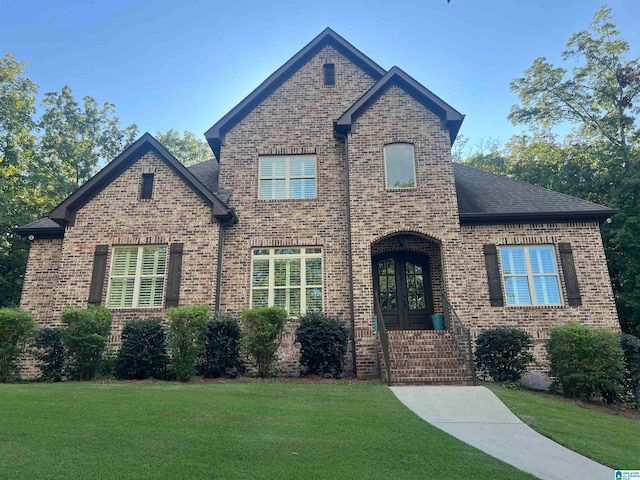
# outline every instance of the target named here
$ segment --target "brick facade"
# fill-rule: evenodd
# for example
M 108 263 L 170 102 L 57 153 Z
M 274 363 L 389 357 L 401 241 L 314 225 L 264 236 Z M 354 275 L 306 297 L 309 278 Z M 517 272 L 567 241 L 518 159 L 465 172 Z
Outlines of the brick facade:
M 598 225 L 594 222 L 461 226 L 451 154 L 450 131 L 442 118 L 406 88 L 391 82 L 355 117 L 347 138 L 350 182 L 346 186 L 345 141 L 335 134 L 333 122 L 376 84 L 376 79 L 330 43 L 322 47 L 225 132 L 220 145 L 219 187 L 233 191 L 227 205 L 235 210 L 239 223 L 224 228 L 224 240 L 219 247 L 219 225 L 212 217 L 212 209 L 158 156 L 150 152 L 135 162 L 77 211 L 74 224 L 65 229 L 63 240 L 37 240 L 32 243 L 21 306 L 33 313 L 41 325 L 56 325 L 63 306 L 87 306 L 95 245 L 109 245 L 103 299 L 105 303 L 111 254 L 115 245 L 184 244 L 180 298 L 181 305 L 207 304 L 215 307 L 218 250 L 222 247 L 220 310 L 235 313 L 250 306 L 252 248 L 321 246 L 323 259 L 323 311 L 354 326 L 357 376 L 374 378 L 379 372 L 378 337 L 374 329 L 372 256 L 398 250 L 428 255 L 434 312 L 442 311 L 442 292 L 446 294 L 457 313 L 476 336 L 484 328 L 508 325 L 526 329 L 537 339 L 536 356 L 543 362 L 542 344 L 549 326 L 576 320 L 596 327 L 619 328 Z M 555 307 L 490 307 L 483 245 L 551 244 L 557 249 L 560 242 L 571 242 L 583 305 L 569 308 L 559 265 L 564 306 Z M 305 200 L 259 200 L 258 160 L 261 155 L 314 154 L 317 160 L 317 197 Z M 415 155 L 416 187 L 387 190 L 385 182 L 384 145 L 397 142 L 412 143 Z M 448 336 L 424 333 L 394 333 L 392 347 L 405 362 L 412 346 L 425 341 L 440 353 L 450 349 L 431 345 Z M 280 353 L 280 371 L 285 374 L 297 375 L 299 353 L 294 343 L 295 322 L 289 322 Z M 127 319 L 164 316 L 163 308 L 114 309 L 113 347 L 118 345 L 121 328 Z M 155 173 L 153 199 L 140 201 L 142 173 Z M 350 208 L 354 317 L 351 311 L 348 253 L 347 204 Z M 335 66 L 335 85 L 323 84 L 324 64 Z M 463 378 L 456 364 L 446 372 L 436 378 Z M 409 366 L 407 377 L 414 381 L 420 366 Z

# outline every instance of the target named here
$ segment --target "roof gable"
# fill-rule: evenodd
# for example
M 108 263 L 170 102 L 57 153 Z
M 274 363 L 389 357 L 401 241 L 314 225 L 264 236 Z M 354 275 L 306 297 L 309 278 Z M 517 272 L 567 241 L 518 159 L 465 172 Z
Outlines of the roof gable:
M 209 129 L 205 132 L 205 136 L 217 159 L 220 160 L 220 150 L 225 134 L 245 117 L 258 105 L 301 68 L 305 63 L 326 46 L 330 45 L 364 71 L 370 75 L 376 80 L 380 79 L 385 74 L 385 70 L 331 29 L 327 28 L 277 70 L 244 99 Z
M 123 172 L 151 150 L 162 160 L 197 194 L 208 204 L 212 207 L 212 216 L 220 222 L 228 222 L 235 221 L 235 216 L 231 209 L 225 204 L 212 192 L 190 171 L 169 152 L 149 133 L 145 133 L 99 172 L 52 210 L 49 214 L 49 218 L 62 226 L 73 225 L 76 212 L 93 198 Z
M 349 132 L 354 121 L 392 85 L 397 85 L 438 116 L 450 133 L 450 140 L 453 144 L 462 123 L 464 116 L 398 67 L 394 66 L 370 89 L 343 114 L 335 123 L 336 132 L 343 134 Z

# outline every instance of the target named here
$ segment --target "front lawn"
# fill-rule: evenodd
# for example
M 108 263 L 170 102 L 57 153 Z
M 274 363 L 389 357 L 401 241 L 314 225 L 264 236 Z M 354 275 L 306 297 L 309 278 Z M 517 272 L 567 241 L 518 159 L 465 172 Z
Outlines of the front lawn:
M 213 384 L 77 384 L 0 385 L 0 475 L 2 479 L 378 479 L 423 479 L 427 478 L 494 479 L 533 478 L 457 440 L 423 421 L 403 406 L 384 385 L 364 383 L 330 385 L 326 384 L 237 383 Z
M 640 469 L 640 422 L 625 418 L 583 408 L 568 402 L 551 399 L 525 391 L 507 389 L 502 387 L 490 387 L 493 392 L 524 422 L 540 433 L 577 452 L 612 468 L 633 470 Z

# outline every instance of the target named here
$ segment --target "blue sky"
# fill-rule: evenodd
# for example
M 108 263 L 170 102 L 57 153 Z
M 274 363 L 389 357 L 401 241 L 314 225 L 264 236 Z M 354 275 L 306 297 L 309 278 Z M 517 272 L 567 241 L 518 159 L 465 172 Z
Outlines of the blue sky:
M 85 95 L 113 103 L 123 124 L 137 123 L 141 131 L 189 130 L 199 136 L 273 72 L 328 25 L 387 70 L 395 64 L 467 116 L 460 133 L 469 139 L 469 148 L 484 144 L 490 139 L 505 142 L 522 128 L 512 126 L 506 117 L 517 98 L 509 89 L 510 81 L 521 75 L 536 57 L 545 56 L 555 63 L 560 63 L 560 54 L 572 33 L 585 29 L 603 2 L 590 0 L 467 0 L 377 1 L 295 1 L 291 0 L 253 1 L 181 0 L 175 1 L 67 0 L 63 2 L 11 0 L 0 0 L 0 54 L 11 53 L 19 60 L 29 62 L 28 73 L 43 93 L 71 86 L 77 99 Z M 640 3 L 636 0 L 609 0 L 621 36 L 631 44 L 631 56 L 640 56 Z

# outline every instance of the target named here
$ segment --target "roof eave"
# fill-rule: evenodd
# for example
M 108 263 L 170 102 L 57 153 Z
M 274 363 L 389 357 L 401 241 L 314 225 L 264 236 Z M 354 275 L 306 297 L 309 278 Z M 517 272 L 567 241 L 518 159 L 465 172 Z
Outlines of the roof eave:
M 64 237 L 64 227 L 54 228 L 29 228 L 18 227 L 11 230 L 18 235 L 23 238 L 27 238 L 32 235 L 35 239 L 58 239 Z
M 443 100 L 396 66 L 394 66 L 374 85 L 334 122 L 334 127 L 337 133 L 343 134 L 350 131 L 353 123 L 380 95 L 393 85 L 397 85 L 415 98 L 427 108 L 436 114 L 449 132 L 451 145 L 455 141 L 465 116 L 459 112 Z
M 134 163 L 146 153 L 152 151 L 164 159 L 171 169 L 177 174 L 205 201 L 212 206 L 213 216 L 218 219 L 226 217 L 230 211 L 229 207 L 212 192 L 153 137 L 148 133 L 146 133 L 126 149 L 99 172 L 52 210 L 49 214 L 49 218 L 62 226 L 74 224 L 76 211 L 93 198 L 108 185 L 130 165 Z
M 616 214 L 619 211 L 612 209 L 605 210 L 583 211 L 549 212 L 496 213 L 471 213 L 459 214 L 460 223 L 465 225 L 482 224 L 498 224 L 521 223 L 546 222 L 553 221 L 565 222 L 574 221 L 591 221 L 602 222 Z

